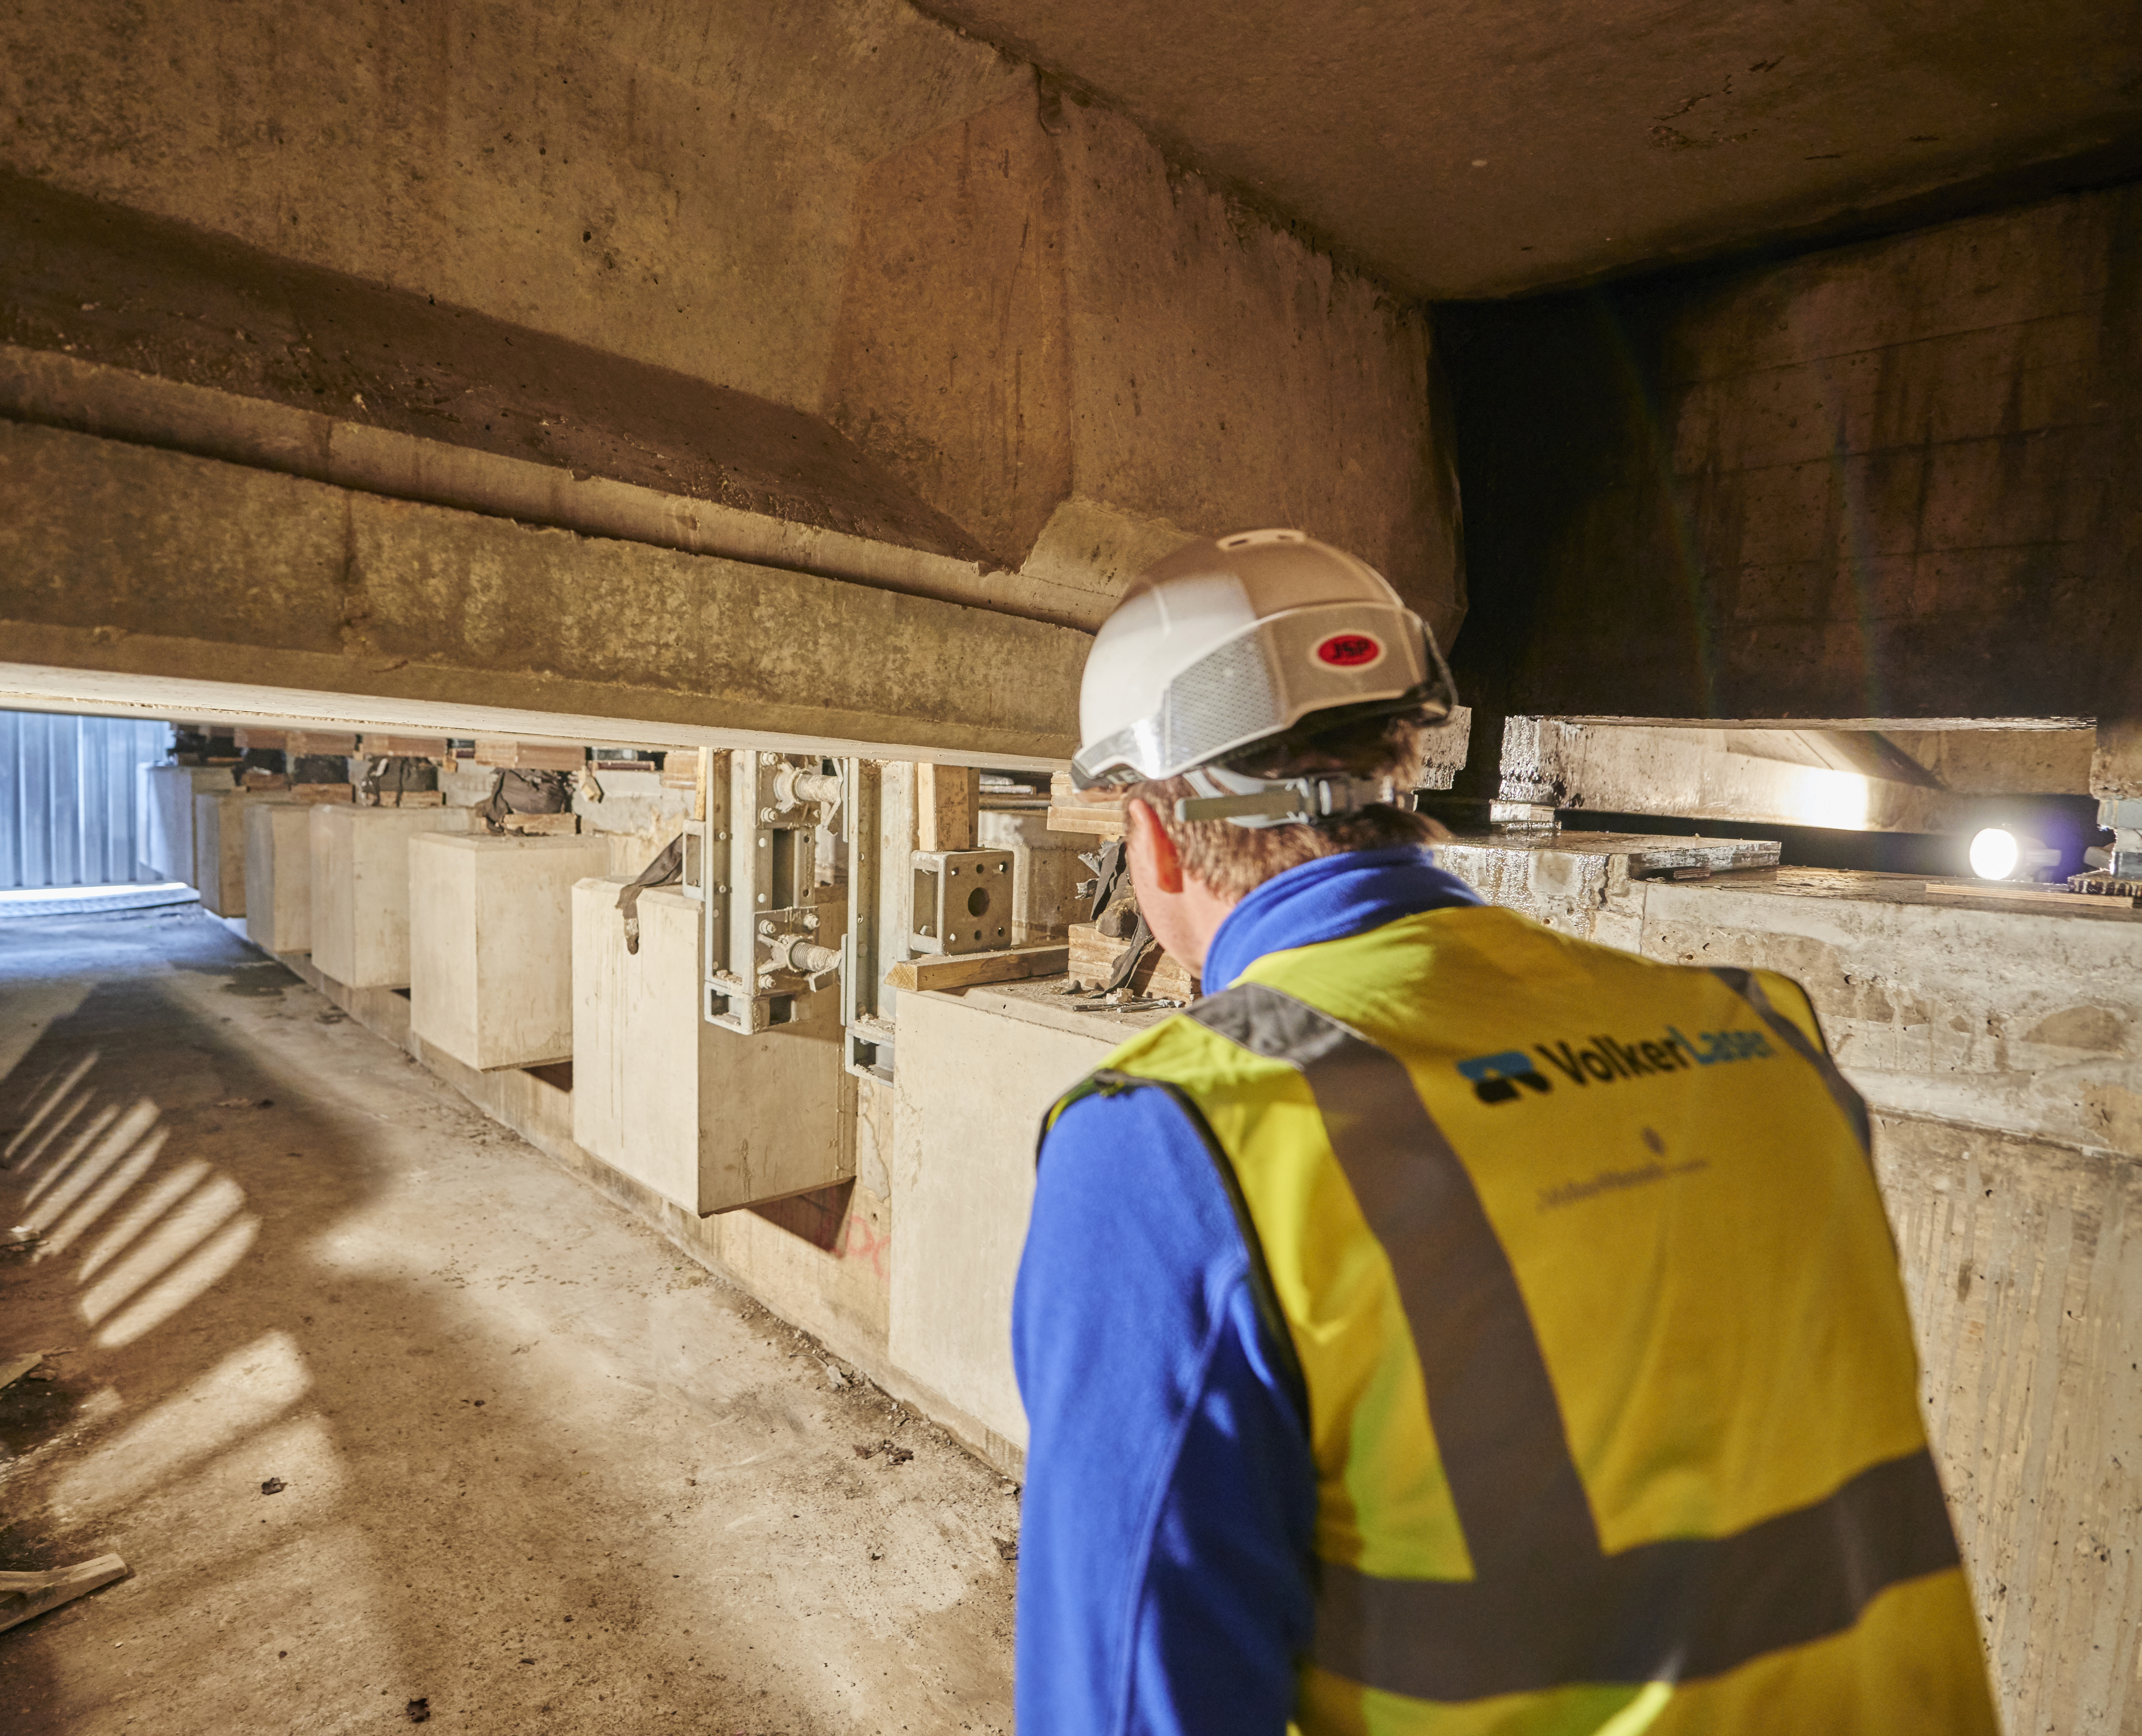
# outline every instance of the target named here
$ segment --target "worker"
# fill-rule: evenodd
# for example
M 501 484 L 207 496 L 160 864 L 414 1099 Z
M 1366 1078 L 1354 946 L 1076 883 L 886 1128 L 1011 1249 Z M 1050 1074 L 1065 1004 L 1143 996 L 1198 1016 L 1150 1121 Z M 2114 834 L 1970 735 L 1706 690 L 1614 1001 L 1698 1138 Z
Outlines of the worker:
M 1048 1117 L 1014 1306 L 1014 1359 L 1030 1430 L 1019 1579 L 1016 1706 L 1019 1736 L 1303 1736 L 1780 1732 L 1799 1736 L 1991 1736 L 1996 1729 L 1974 1613 L 1919 1410 L 1912 1329 L 1858 1097 L 1831 1060 L 1806 994 L 1770 972 L 1665 965 L 1569 937 L 1478 897 L 1433 862 L 1412 801 L 1427 730 L 1454 703 L 1433 636 L 1372 568 L 1296 531 L 1267 530 L 1187 545 L 1143 575 L 1099 631 L 1084 670 L 1076 784 L 1122 794 L 1138 907 L 1162 945 L 1202 979 L 1203 998 L 1128 1040 Z

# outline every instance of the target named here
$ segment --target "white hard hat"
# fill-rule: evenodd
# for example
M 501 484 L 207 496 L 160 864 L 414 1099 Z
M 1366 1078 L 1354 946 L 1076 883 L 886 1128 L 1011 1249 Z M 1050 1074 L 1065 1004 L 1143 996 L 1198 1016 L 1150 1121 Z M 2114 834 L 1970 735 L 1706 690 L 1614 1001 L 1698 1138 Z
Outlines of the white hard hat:
M 1081 747 L 1071 766 L 1078 788 L 1173 777 L 1288 730 L 1314 713 L 1349 718 L 1419 712 L 1433 722 L 1447 716 L 1454 698 L 1447 668 L 1427 627 L 1373 567 L 1297 530 L 1273 528 L 1189 543 L 1143 572 L 1100 629 L 1084 668 L 1080 698 Z

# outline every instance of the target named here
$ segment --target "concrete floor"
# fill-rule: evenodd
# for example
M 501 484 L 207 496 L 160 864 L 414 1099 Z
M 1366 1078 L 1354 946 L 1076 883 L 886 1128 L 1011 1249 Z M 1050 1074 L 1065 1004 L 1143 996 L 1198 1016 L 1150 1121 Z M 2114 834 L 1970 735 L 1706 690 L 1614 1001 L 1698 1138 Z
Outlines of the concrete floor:
M 1009 1729 L 1015 1490 L 945 1438 L 822 1359 L 812 1344 L 468 1105 L 205 915 L 142 915 L 0 925 L 0 1127 L 17 1147 L 0 1180 L 0 1221 L 47 1232 L 37 1257 L 0 1254 L 0 1348 L 67 1351 L 0 1396 L 0 1568 L 53 1566 L 117 1551 L 133 1577 L 0 1635 L 0 1733 L 378 1731 L 405 1725 L 421 1699 L 435 1728 L 496 1733 L 1003 1731 Z M 57 1106 L 24 1137 L 16 1134 L 60 1085 Z

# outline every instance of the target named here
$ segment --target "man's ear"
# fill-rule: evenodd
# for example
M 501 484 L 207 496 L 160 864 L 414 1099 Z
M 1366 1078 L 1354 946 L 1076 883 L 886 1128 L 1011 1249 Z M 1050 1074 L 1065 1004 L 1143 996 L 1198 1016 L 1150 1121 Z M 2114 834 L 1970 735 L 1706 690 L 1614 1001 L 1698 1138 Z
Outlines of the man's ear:
M 1179 894 L 1184 890 L 1184 874 L 1179 856 L 1151 806 L 1143 799 L 1132 799 L 1126 803 L 1127 840 L 1134 878 L 1167 895 Z

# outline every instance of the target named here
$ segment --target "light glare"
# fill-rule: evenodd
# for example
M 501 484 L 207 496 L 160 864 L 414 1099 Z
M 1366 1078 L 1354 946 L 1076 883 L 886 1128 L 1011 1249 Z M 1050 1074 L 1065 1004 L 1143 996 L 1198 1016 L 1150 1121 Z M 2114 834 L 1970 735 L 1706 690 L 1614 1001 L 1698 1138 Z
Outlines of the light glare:
M 1973 837 L 1968 854 L 1972 871 L 1980 878 L 2001 881 L 2013 877 L 2021 854 L 2021 845 L 2014 834 L 2001 827 L 1990 827 L 1981 831 Z

